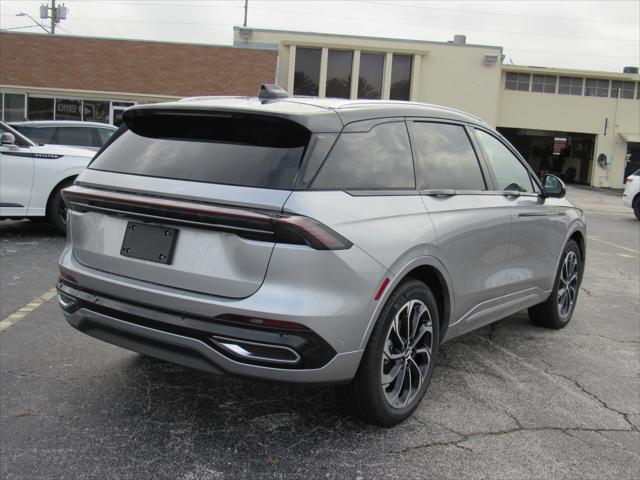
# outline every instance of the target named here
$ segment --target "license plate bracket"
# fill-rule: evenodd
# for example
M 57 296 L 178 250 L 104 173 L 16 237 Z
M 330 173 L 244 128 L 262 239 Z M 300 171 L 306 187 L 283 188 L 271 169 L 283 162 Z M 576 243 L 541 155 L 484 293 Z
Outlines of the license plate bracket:
M 164 264 L 171 264 L 179 230 L 177 229 L 137 222 L 128 222 L 121 249 L 121 255 L 128 257 Z

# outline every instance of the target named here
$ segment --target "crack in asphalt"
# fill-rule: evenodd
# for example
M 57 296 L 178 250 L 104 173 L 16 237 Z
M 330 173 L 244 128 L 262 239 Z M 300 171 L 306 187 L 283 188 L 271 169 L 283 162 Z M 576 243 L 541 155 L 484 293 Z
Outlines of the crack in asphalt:
M 460 439 L 447 441 L 428 442 L 418 445 L 411 446 L 401 449 L 384 451 L 383 454 L 402 454 L 413 450 L 430 448 L 440 446 L 453 446 L 474 453 L 472 448 L 460 444 L 474 438 L 478 438 L 505 435 L 514 433 L 533 432 L 559 432 L 576 439 L 581 440 L 569 433 L 574 432 L 591 432 L 601 434 L 608 432 L 630 432 L 633 430 L 625 429 L 588 428 L 574 427 L 569 428 L 555 427 L 525 427 L 520 425 L 514 428 L 490 431 L 463 433 L 453 430 L 448 427 L 443 427 L 463 438 Z M 639 458 L 640 458 L 639 452 L 628 452 Z M 426 426 L 423 421 L 419 421 L 422 425 Z

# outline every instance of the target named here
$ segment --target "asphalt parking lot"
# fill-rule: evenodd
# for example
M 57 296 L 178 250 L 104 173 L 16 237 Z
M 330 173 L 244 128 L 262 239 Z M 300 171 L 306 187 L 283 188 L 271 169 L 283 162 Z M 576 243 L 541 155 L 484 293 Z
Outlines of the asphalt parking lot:
M 429 392 L 413 418 L 396 428 L 387 430 L 368 426 L 350 418 L 337 404 L 331 388 L 282 386 L 214 376 L 138 355 L 84 336 L 67 325 L 51 292 L 57 277 L 56 259 L 65 241 L 40 223 L 0 221 L 0 320 L 10 317 L 0 333 L 0 476 L 4 479 L 150 479 L 311 478 L 502 478 L 506 479 L 591 478 L 640 479 L 640 290 L 639 277 L 640 224 L 618 196 L 584 188 L 570 188 L 569 198 L 588 213 L 587 266 L 577 308 L 570 326 L 557 332 L 531 326 L 524 312 L 443 345 Z

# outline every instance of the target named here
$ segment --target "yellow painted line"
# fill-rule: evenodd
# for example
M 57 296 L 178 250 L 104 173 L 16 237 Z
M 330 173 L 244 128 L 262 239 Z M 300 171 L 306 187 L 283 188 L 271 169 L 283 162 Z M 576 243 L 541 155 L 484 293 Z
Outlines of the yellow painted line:
M 611 246 L 631 252 L 637 255 L 640 255 L 640 251 L 639 251 L 623 246 L 610 242 L 606 241 L 594 236 L 588 235 L 588 239 L 604 244 Z
M 57 293 L 55 288 L 52 289 L 44 293 L 5 318 L 0 323 L 0 333 L 16 323 L 48 301 L 55 297 Z

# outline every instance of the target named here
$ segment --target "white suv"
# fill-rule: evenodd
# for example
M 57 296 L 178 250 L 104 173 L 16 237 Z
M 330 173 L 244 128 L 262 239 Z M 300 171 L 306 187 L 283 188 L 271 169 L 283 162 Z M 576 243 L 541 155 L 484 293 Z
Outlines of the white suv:
M 625 206 L 632 208 L 637 219 L 640 220 L 640 170 L 638 170 L 627 177 L 623 197 L 623 202 Z
M 59 232 L 64 233 L 66 229 L 66 207 L 60 195 L 60 190 L 72 184 L 76 176 L 85 168 L 96 152 L 82 148 L 47 145 L 37 145 L 26 137 L 4 123 L 0 122 L 2 137 L 0 148 L 0 219 L 9 218 L 46 218 Z

